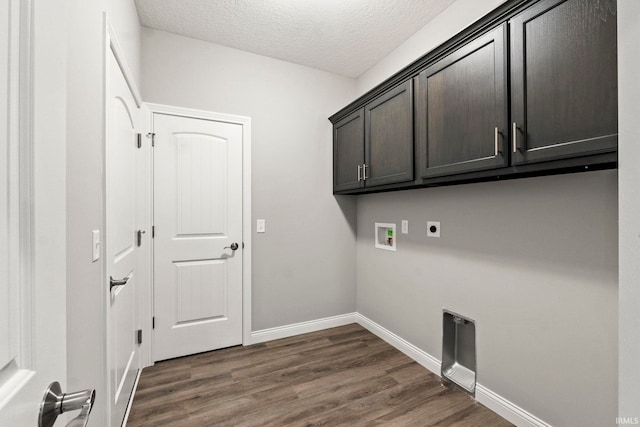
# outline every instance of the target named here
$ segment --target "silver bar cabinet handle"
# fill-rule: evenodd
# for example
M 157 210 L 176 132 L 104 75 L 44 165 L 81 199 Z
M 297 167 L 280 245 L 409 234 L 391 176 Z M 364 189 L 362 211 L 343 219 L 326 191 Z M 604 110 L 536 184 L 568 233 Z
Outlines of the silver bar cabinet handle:
M 358 182 L 362 181 L 361 175 L 361 171 L 362 167 L 361 165 L 357 165 L 357 178 Z
M 495 127 L 494 132 L 494 142 L 495 146 L 494 150 L 494 157 L 498 157 L 499 154 L 501 154 L 501 152 L 499 148 L 499 132 L 500 134 L 498 127 Z
M 365 182 L 368 178 L 367 173 L 367 167 L 369 167 L 365 164 L 363 164 L 363 179 Z
M 517 153 L 518 148 L 517 147 L 517 130 L 518 130 L 516 121 L 515 123 L 514 121 L 512 125 L 513 137 L 513 153 Z

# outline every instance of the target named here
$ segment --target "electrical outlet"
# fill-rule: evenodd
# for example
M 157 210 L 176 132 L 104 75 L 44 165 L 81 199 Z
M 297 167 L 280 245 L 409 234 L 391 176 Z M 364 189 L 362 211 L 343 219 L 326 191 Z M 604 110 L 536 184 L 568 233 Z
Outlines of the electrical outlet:
M 404 234 L 408 234 L 408 229 L 409 225 L 408 224 L 408 220 L 402 220 L 401 223 L 401 233 Z
M 257 222 L 257 233 L 265 233 L 266 231 L 266 221 L 263 219 L 258 219 Z
M 427 224 L 427 236 L 430 237 L 435 237 L 439 238 L 441 229 L 440 228 L 440 222 L 438 221 L 428 221 Z

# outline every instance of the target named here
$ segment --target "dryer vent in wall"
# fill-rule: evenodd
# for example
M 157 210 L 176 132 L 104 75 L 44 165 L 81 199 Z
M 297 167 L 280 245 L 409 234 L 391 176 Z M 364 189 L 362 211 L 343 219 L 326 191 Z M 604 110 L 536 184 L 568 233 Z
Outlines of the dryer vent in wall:
M 473 320 L 447 310 L 443 310 L 443 335 L 441 375 L 444 382 L 453 382 L 471 394 L 475 394 L 476 378 L 476 344 L 475 323 Z

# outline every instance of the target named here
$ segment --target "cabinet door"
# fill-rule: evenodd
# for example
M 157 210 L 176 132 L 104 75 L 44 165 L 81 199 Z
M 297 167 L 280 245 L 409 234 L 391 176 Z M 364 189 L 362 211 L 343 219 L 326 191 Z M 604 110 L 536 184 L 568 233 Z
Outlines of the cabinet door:
M 412 83 L 410 80 L 393 89 L 366 105 L 365 110 L 365 155 L 366 174 L 365 184 L 368 187 L 414 180 L 413 169 L 413 104 Z
M 341 120 L 334 125 L 333 152 L 333 160 L 334 192 L 356 189 L 363 186 L 362 173 L 362 166 L 364 162 L 364 110 L 360 109 Z
M 599 0 L 543 0 L 511 19 L 511 77 L 512 103 L 511 146 L 514 164 L 520 164 L 615 150 L 617 143 L 617 81 L 616 2 Z
M 508 165 L 507 141 L 508 143 L 506 72 L 506 23 L 471 42 L 429 67 L 418 76 L 417 119 L 419 165 L 421 177 L 433 177 L 501 167 Z

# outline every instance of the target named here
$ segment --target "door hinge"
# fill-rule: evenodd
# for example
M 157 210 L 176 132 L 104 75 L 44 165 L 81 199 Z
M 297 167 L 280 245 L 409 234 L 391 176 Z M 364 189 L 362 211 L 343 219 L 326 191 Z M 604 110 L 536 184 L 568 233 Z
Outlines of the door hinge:
M 156 316 L 152 317 L 152 329 L 155 329 L 155 317 Z
M 142 329 L 138 329 L 137 332 L 137 342 L 139 345 L 142 344 Z
M 142 135 L 141 133 L 137 133 L 137 147 L 139 150 L 142 146 Z
M 152 145 L 153 148 L 155 145 L 155 133 L 149 132 L 146 136 L 151 139 Z
M 152 226 L 152 231 L 151 235 L 152 233 L 151 237 L 154 238 L 155 238 L 155 226 Z
M 142 243 L 142 235 L 146 233 L 147 232 L 143 230 L 139 230 L 136 232 L 137 238 L 137 246 L 140 247 L 141 247 Z

